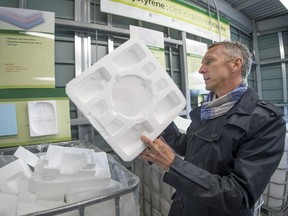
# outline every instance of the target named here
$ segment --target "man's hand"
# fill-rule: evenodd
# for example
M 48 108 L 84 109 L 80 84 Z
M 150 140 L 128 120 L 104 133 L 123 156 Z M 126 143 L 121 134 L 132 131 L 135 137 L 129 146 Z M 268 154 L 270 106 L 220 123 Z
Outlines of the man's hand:
M 153 141 L 148 138 L 149 137 L 143 136 L 142 135 L 141 139 L 147 146 L 147 147 L 140 155 L 140 157 L 151 162 L 152 162 L 166 172 L 167 171 L 168 171 L 176 155 L 172 149 L 161 139 L 161 137 L 156 139 Z

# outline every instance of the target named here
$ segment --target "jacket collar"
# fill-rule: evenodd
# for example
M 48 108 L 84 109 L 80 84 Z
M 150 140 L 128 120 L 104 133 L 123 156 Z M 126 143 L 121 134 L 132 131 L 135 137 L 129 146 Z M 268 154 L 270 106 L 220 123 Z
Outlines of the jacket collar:
M 247 90 L 242 97 L 234 106 L 228 113 L 228 117 L 236 113 L 245 115 L 246 114 L 251 114 L 257 105 L 259 98 L 258 94 L 253 90 L 252 90 L 249 86 Z
M 234 106 L 228 113 L 228 117 L 229 116 L 236 113 L 241 114 L 251 114 L 257 105 L 259 98 L 259 97 L 256 92 L 249 87 L 248 87 L 247 91 L 244 93 L 242 97 Z M 191 113 L 190 112 L 190 117 L 192 121 L 200 118 L 201 107 L 197 107 L 194 113 L 193 109 Z M 193 116 L 192 114 L 193 112 Z
M 200 137 L 203 139 L 210 141 L 219 139 L 221 134 L 222 134 L 222 130 L 227 121 L 236 125 L 237 125 L 245 130 L 247 130 L 249 126 L 249 122 L 243 121 L 238 121 L 238 115 L 233 114 L 247 115 L 251 114 L 254 110 L 258 103 L 259 97 L 255 91 L 250 88 L 249 87 L 242 97 L 226 115 L 218 118 L 215 122 L 214 119 L 211 123 L 202 125 L 201 123 L 200 116 L 201 109 L 202 108 L 198 107 L 190 112 L 190 117 L 193 123 L 192 126 L 195 135 Z

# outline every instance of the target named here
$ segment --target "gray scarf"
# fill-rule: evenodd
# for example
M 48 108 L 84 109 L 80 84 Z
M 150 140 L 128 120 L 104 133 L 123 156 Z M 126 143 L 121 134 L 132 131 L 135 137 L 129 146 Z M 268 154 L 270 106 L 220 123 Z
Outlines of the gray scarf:
M 201 110 L 201 119 L 202 121 L 215 118 L 223 115 L 227 113 L 242 96 L 246 91 L 247 90 L 247 86 L 244 82 L 232 91 L 218 98 L 216 98 L 216 96 L 214 92 L 209 93 L 206 101 L 202 103 Z

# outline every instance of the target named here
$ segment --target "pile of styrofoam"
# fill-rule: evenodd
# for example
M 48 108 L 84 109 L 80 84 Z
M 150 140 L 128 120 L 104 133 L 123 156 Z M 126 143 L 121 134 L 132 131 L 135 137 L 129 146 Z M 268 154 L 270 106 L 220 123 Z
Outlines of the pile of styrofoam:
M 91 149 L 64 147 L 54 145 L 50 145 L 46 154 L 36 155 L 22 147 L 19 147 L 14 154 L 17 159 L 0 168 L 0 216 L 16 216 L 49 209 L 62 206 L 68 203 L 72 203 L 106 194 L 121 188 L 121 184 L 112 180 L 111 177 L 107 156 L 105 152 L 96 152 Z M 72 215 L 70 213 L 61 215 Z

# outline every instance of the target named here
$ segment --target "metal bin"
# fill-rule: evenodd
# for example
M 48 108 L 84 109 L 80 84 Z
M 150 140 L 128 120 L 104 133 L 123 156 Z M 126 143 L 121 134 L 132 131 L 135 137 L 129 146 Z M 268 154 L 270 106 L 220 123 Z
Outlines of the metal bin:
M 115 207 L 115 211 L 106 205 L 106 209 L 103 209 L 103 212 L 94 212 L 91 214 L 97 216 L 97 215 L 101 216 L 105 215 L 106 210 L 112 211 L 114 216 L 136 216 L 140 215 L 138 202 L 139 194 L 139 178 L 122 165 L 111 155 L 107 154 L 111 175 L 112 180 L 119 182 L 122 185 L 120 189 L 107 194 L 96 197 L 78 202 L 65 205 L 51 209 L 32 213 L 27 215 L 39 216 L 68 215 L 73 215 L 86 216 L 86 209 L 92 206 L 96 206 L 106 201 L 113 202 Z M 37 145 L 25 146 L 26 149 L 36 154 L 41 153 L 45 153 L 47 150 L 49 145 L 58 145 L 68 147 L 72 147 L 94 149 L 96 153 L 100 151 L 98 148 L 86 141 L 78 141 L 65 142 L 57 143 L 48 143 Z M 17 148 L 18 147 L 10 147 L 8 148 L 0 148 L 0 167 L 1 167 L 10 162 L 13 161 L 13 155 Z M 130 202 L 124 202 L 128 200 Z

